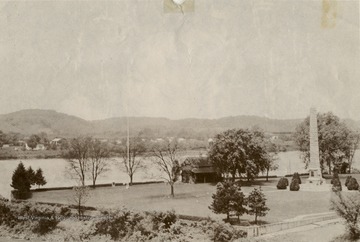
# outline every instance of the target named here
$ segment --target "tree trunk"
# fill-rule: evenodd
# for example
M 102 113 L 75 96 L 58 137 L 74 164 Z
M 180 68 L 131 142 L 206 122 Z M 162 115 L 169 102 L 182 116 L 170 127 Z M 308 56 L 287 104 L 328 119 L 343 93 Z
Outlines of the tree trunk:
M 170 184 L 171 188 L 171 196 L 174 197 L 174 185 L 172 184 Z
M 79 199 L 78 206 L 78 215 L 80 218 L 81 214 L 81 203 Z
M 229 213 L 230 212 L 227 212 L 227 220 L 228 222 L 230 218 Z
M 255 212 L 255 224 L 257 224 L 257 214 Z
M 232 180 L 231 178 L 232 182 L 235 182 L 235 179 L 236 173 L 232 173 Z
M 131 174 L 130 177 L 130 185 L 129 183 L 130 187 L 133 183 L 133 174 Z
M 95 189 L 96 180 L 94 178 L 93 181 L 93 188 Z
M 266 181 L 268 181 L 269 168 L 268 170 L 267 168 Z

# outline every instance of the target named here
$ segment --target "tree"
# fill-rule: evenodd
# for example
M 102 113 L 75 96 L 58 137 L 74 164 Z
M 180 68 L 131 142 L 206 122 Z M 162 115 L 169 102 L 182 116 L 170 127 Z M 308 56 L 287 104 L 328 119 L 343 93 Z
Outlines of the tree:
M 35 173 L 31 166 L 29 166 L 27 170 L 26 169 L 28 179 L 30 183 L 30 185 L 34 185 L 35 183 Z
M 171 196 L 174 197 L 174 185 L 177 180 L 178 180 L 180 173 L 180 166 L 179 162 L 176 157 L 176 154 L 179 148 L 176 139 L 172 140 L 174 141 L 165 141 L 165 143 L 155 145 L 152 149 L 152 154 L 155 158 L 154 161 L 155 165 L 159 168 L 159 170 L 165 174 L 164 178 L 169 184 L 171 188 Z
M 268 160 L 269 156 L 266 150 L 263 132 L 257 130 L 253 131 L 238 129 L 232 129 L 216 135 L 214 142 L 209 151 L 209 158 L 212 163 L 219 173 L 226 177 L 230 174 L 234 182 L 237 173 L 241 176 L 246 176 L 248 180 L 253 178 L 258 175 L 259 172 L 265 170 L 265 165 Z
M 35 149 L 38 143 L 39 144 L 41 140 L 41 138 L 37 135 L 31 135 L 27 143 L 27 144 L 33 151 L 34 147 Z
M 255 224 L 257 224 L 257 218 L 260 216 L 265 216 L 270 209 L 266 206 L 266 198 L 260 187 L 259 189 L 255 188 L 254 189 L 249 195 L 247 199 L 247 203 L 249 208 L 248 213 L 251 215 L 255 215 Z
M 138 169 L 142 167 L 141 164 L 142 161 L 140 156 L 141 156 L 145 153 L 146 149 L 144 144 L 141 140 L 140 138 L 135 138 L 130 140 L 129 145 L 129 151 L 127 146 L 125 147 L 121 150 L 121 154 L 123 158 L 123 163 L 125 167 L 127 173 L 130 179 L 130 185 L 132 185 L 133 181 L 133 177 L 135 173 Z M 129 152 L 129 158 L 128 155 L 128 150 Z
M 357 131 L 351 131 L 349 140 L 348 141 L 349 143 L 347 147 L 348 148 L 345 152 L 345 155 L 348 161 L 348 165 L 349 173 L 351 173 L 351 170 L 354 156 L 356 151 L 359 147 L 360 141 L 360 133 Z
M 327 165 L 329 174 L 331 174 L 332 166 L 339 167 L 343 161 L 350 147 L 351 132 L 345 124 L 346 123 L 340 122 L 339 118 L 330 112 L 322 114 L 320 112 L 317 116 L 319 149 L 320 161 L 322 171 Z M 300 149 L 302 156 L 302 158 L 306 165 L 307 168 L 310 156 L 309 152 L 310 148 L 309 131 L 309 116 L 305 120 L 296 127 L 296 131 L 294 135 L 296 143 Z
M 360 238 L 360 230 L 358 225 L 360 216 L 360 193 L 351 193 L 343 194 L 340 192 L 335 192 L 332 197 L 331 202 L 332 207 L 340 217 L 341 216 L 345 221 L 345 225 L 348 232 L 351 240 L 356 240 Z
M 43 175 L 43 172 L 41 168 L 37 169 L 37 170 L 35 174 L 35 184 L 39 186 L 37 187 L 40 188 L 40 186 L 44 186 L 47 183 Z
M 89 137 L 79 137 L 71 140 L 69 150 L 67 155 L 70 168 L 71 171 L 75 173 L 75 174 L 79 179 L 83 187 L 84 185 L 85 187 L 85 183 L 86 173 L 87 173 L 89 169 L 89 165 L 88 158 L 89 158 L 92 139 Z
M 47 147 L 49 147 L 50 143 L 49 139 L 48 138 L 47 133 L 43 132 L 39 133 L 37 136 L 40 138 L 39 143 L 43 144 Z
M 22 162 L 21 161 L 13 173 L 12 178 L 12 182 L 10 186 L 17 190 L 17 198 L 27 198 L 27 195 L 26 195 L 30 190 L 31 185 L 28 177 L 27 172 Z
M 89 154 L 90 164 L 90 171 L 94 189 L 95 187 L 96 181 L 98 177 L 99 176 L 105 172 L 108 171 L 108 167 L 107 158 L 108 160 L 110 154 L 108 148 L 98 140 L 92 140 L 90 144 L 90 150 Z
M 73 188 L 73 194 L 72 199 L 74 203 L 75 201 L 76 207 L 77 205 L 78 215 L 79 217 L 83 215 L 83 209 L 82 207 L 90 197 L 90 192 L 89 187 L 83 186 L 76 186 L 74 187 Z
M 278 165 L 276 162 L 277 158 L 278 148 L 275 144 L 271 143 L 267 146 L 268 153 L 267 158 L 263 161 L 265 161 L 264 166 L 264 167 L 266 171 L 266 181 L 268 181 L 268 177 L 270 169 L 271 170 L 276 170 L 278 169 Z
M 232 213 L 239 217 L 239 216 L 243 214 L 247 211 L 245 207 L 246 203 L 245 197 L 241 190 L 241 187 L 237 183 L 230 181 L 226 181 L 217 183 L 217 188 L 216 193 L 212 195 L 213 200 L 211 205 L 209 207 L 214 213 L 219 214 L 226 214 L 228 221 Z
M 0 130 L 0 147 L 1 149 L 6 142 L 7 137 L 5 133 L 2 133 L 4 132 Z

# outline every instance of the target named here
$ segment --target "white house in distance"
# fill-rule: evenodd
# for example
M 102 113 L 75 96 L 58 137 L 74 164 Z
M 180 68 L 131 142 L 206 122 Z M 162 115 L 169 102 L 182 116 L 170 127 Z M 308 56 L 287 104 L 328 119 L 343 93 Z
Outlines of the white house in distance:
M 62 138 L 57 137 L 55 138 L 54 139 L 50 141 L 50 145 L 60 145 L 60 142 L 64 139 Z

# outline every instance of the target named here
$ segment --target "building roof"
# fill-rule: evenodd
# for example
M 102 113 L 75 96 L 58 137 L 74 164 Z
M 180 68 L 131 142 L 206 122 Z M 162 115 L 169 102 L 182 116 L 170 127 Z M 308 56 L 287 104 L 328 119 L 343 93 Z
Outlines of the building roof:
M 186 158 L 182 165 L 183 166 L 188 166 L 200 168 L 203 167 L 212 167 L 212 165 L 210 161 L 209 161 L 207 157 L 190 157 Z
M 63 139 L 61 138 L 55 138 L 50 142 L 58 142 L 59 141 Z
M 212 167 L 204 167 L 202 168 L 194 168 L 191 170 L 192 172 L 197 174 L 202 173 L 216 173 L 215 169 Z

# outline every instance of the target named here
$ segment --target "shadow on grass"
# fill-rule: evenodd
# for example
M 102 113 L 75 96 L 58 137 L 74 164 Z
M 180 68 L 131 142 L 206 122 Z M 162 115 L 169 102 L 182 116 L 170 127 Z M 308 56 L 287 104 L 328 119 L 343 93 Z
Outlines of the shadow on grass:
M 194 198 L 193 199 L 204 197 L 208 197 L 210 195 L 208 194 L 196 194 L 196 195 L 192 193 L 175 193 L 175 196 L 173 197 L 169 194 L 162 194 L 146 196 L 146 198 L 153 199 L 175 199 L 173 200 L 180 199 Z
M 260 220 L 257 221 L 257 224 L 255 224 L 255 221 L 251 220 L 251 221 L 243 219 L 240 218 L 240 222 L 237 218 L 230 218 L 229 220 L 225 219 L 222 220 L 225 222 L 227 222 L 231 224 L 231 225 L 244 226 L 250 226 L 257 225 L 259 226 L 269 224 L 269 222 Z
M 236 181 L 239 182 L 241 186 L 246 187 L 257 186 L 261 186 L 272 185 L 276 182 L 273 181 L 259 180 L 250 181 L 244 180 L 240 180 Z

